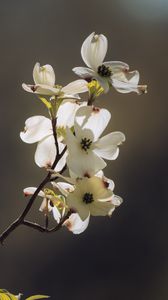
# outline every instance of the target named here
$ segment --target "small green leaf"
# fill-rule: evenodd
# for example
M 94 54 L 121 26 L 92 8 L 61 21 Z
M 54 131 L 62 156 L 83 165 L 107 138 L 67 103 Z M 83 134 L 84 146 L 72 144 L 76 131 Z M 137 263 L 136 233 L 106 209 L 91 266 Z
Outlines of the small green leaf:
M 29 297 L 24 300 L 39 300 L 40 299 L 49 298 L 49 296 L 43 295 L 36 295 Z
M 50 108 L 51 110 L 52 106 L 50 102 L 50 100 L 49 102 L 46 98 L 39 96 L 39 98 L 49 110 Z

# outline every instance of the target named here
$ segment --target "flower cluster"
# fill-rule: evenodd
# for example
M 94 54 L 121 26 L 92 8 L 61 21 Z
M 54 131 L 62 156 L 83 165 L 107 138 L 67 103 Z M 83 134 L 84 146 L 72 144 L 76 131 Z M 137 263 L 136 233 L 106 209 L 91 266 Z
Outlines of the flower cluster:
M 43 182 L 37 187 L 28 187 L 24 189 L 24 194 L 31 197 L 24 212 L 12 228 L 16 227 L 20 223 L 45 232 L 55 231 L 64 226 L 77 235 L 82 232 L 88 227 L 90 216 L 111 216 L 113 212 L 122 202 L 122 198 L 114 194 L 114 182 L 105 176 L 103 172 L 109 160 L 115 160 L 119 154 L 119 147 L 125 140 L 125 135 L 119 131 L 112 132 L 105 135 L 103 133 L 109 123 L 111 118 L 111 113 L 105 108 L 95 106 L 96 99 L 113 88 L 122 93 L 136 92 L 138 94 L 146 93 L 147 87 L 144 85 L 139 85 L 139 71 L 129 71 L 129 67 L 126 63 L 119 61 L 112 61 L 104 62 L 108 44 L 107 39 L 103 34 L 98 35 L 92 32 L 84 41 L 81 48 L 81 55 L 83 60 L 87 67 L 76 67 L 72 69 L 80 78 L 68 84 L 64 87 L 56 83 L 56 77 L 52 66 L 47 64 L 41 67 L 39 63 L 35 64 L 33 71 L 34 84 L 25 84 L 24 82 L 22 86 L 25 91 L 35 94 L 45 105 L 49 113 L 49 118 L 40 115 L 31 117 L 26 120 L 24 129 L 20 134 L 21 139 L 26 143 L 37 143 L 37 147 L 35 153 L 35 163 L 40 167 L 46 169 L 47 175 Z M 42 202 L 40 206 L 40 211 L 45 215 L 45 228 L 39 225 L 25 220 L 25 218 L 37 196 L 42 197 Z M 57 224 L 53 229 L 48 229 L 49 218 L 51 212 Z M 85 93 L 85 101 L 80 98 L 81 93 Z M 68 176 L 61 175 L 66 169 L 69 173 Z

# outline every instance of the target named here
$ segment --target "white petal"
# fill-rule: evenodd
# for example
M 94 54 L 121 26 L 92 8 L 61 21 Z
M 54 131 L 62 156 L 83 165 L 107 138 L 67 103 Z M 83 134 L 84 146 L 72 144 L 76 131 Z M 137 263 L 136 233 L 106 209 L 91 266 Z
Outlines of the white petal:
M 48 202 L 46 198 L 44 198 L 40 206 L 39 211 L 42 212 L 47 213 L 48 209 L 47 208 Z
M 83 149 L 82 151 L 76 152 L 73 154 L 69 154 L 67 158 L 67 164 L 71 171 L 73 172 L 80 177 L 82 177 L 86 176 L 90 177 L 97 173 L 100 170 L 106 167 L 106 162 L 105 164 L 104 160 L 99 157 L 94 153 L 92 151 L 88 152 L 88 155 Z
M 112 69 L 112 73 L 114 73 L 124 71 L 128 71 L 129 69 L 129 65 L 123 62 L 119 61 L 110 61 L 102 63 L 106 66 L 110 67 Z
M 82 221 L 85 221 L 87 217 L 88 219 L 89 213 L 89 207 L 82 202 L 81 199 L 79 199 L 74 196 L 74 192 L 73 192 L 69 194 L 67 198 L 67 203 L 68 207 L 72 209 L 78 213 Z
M 65 225 L 68 229 L 70 231 L 74 233 L 75 234 L 79 234 L 85 231 L 88 226 L 90 218 L 90 214 L 83 222 L 81 219 L 79 215 L 80 214 L 74 213 L 69 217 L 69 219 L 65 221 L 63 225 Z
M 81 140 L 84 138 L 88 139 L 91 143 L 94 139 L 94 135 L 93 133 L 90 129 L 84 128 L 82 128 L 82 127 L 78 125 L 79 124 L 75 122 L 74 127 L 75 131 L 75 135 L 77 138 L 79 142 L 80 145 Z
M 34 116 L 29 118 L 28 118 L 25 123 L 25 127 L 23 132 L 20 133 L 20 136 L 23 141 L 27 143 L 33 143 L 37 142 L 41 140 L 48 135 L 50 135 L 52 132 L 52 128 L 51 121 L 47 118 L 43 116 Z
M 113 132 L 101 138 L 96 142 L 94 146 L 95 146 L 94 152 L 98 155 L 104 158 L 109 160 L 113 160 L 116 159 L 119 153 L 119 150 L 118 145 L 125 141 L 125 136 L 123 133 L 119 132 Z
M 71 193 L 74 189 L 73 185 L 69 184 L 70 183 L 60 182 L 52 182 L 52 184 L 54 188 L 59 190 L 61 193 L 62 194 L 66 197 L 67 197 L 70 191 Z
M 111 201 L 112 204 L 116 206 L 120 206 L 122 204 L 123 200 L 122 198 L 116 195 L 113 195 Z
M 68 149 L 69 152 L 75 154 L 73 155 L 77 155 L 79 150 L 80 150 L 80 146 L 78 141 L 77 139 L 69 128 L 67 126 L 66 131 L 66 142 Z
M 36 187 L 28 187 L 23 190 L 25 196 L 33 195 L 37 189 Z M 38 194 L 38 196 L 43 197 L 45 197 L 45 195 L 43 191 L 40 191 Z
M 111 83 L 111 79 L 109 78 L 104 78 L 100 76 L 97 74 L 94 78 L 99 82 L 100 86 L 104 89 L 104 93 L 107 93 L 109 91 L 110 85 L 109 83 Z
M 121 93 L 126 93 L 135 92 L 139 94 L 144 93 L 145 93 L 147 88 L 144 84 L 144 86 L 138 85 L 139 81 L 139 72 L 137 71 L 133 71 L 131 72 L 121 72 L 115 73 L 112 77 L 112 84 L 115 89 Z
M 106 163 L 99 157 L 90 149 L 87 152 L 81 148 L 80 142 L 67 127 L 67 130 L 66 141 L 69 153 L 67 157 L 67 164 L 70 170 L 77 175 L 82 177 L 85 176 L 91 176 L 98 172 L 100 170 L 106 167 Z M 78 135 L 80 135 L 79 131 L 78 130 Z M 87 131 L 89 130 L 85 130 L 83 131 Z
M 82 184 L 80 188 L 81 189 L 85 188 L 84 189 L 84 192 L 89 192 L 92 194 L 95 201 L 98 199 L 99 201 L 101 200 L 102 202 L 109 201 L 109 197 L 111 197 L 113 193 L 112 192 L 110 189 L 109 190 L 103 179 L 101 179 L 96 176 L 93 177 L 84 179 L 83 178 Z
M 52 87 L 48 85 L 44 85 L 40 84 L 36 85 L 31 85 L 23 83 L 22 86 L 23 89 L 28 92 L 36 94 L 52 96 L 53 95 L 58 95 L 60 93 L 60 89 Z
M 36 164 L 40 167 L 44 167 L 46 168 L 51 167 L 55 159 L 56 155 L 56 150 L 55 143 L 53 135 L 52 135 L 45 138 L 40 142 L 38 143 L 37 148 L 35 154 L 35 160 Z
M 103 34 L 97 35 L 96 36 L 94 32 L 87 37 L 83 43 L 81 50 L 81 54 L 84 61 L 88 67 L 93 68 L 93 70 L 97 71 L 98 66 L 102 64 L 103 61 L 107 51 L 107 45 L 108 47 L 107 39 Z
M 63 86 L 62 91 L 66 94 L 72 94 L 72 95 L 81 93 L 89 91 L 88 90 L 88 85 L 87 81 L 83 80 L 84 79 L 81 79 L 74 81 L 70 83 L 64 87 Z
M 101 178 L 104 183 L 107 187 L 109 189 L 112 191 L 113 191 L 115 186 L 114 182 L 110 179 L 104 176 L 104 174 L 102 170 L 101 170 L 94 176 Z
M 96 141 L 105 129 L 107 126 L 110 120 L 111 116 L 110 112 L 106 109 L 101 108 L 97 108 L 93 106 L 88 106 L 84 107 L 80 107 L 77 112 L 75 118 L 75 120 L 78 124 L 80 126 L 84 129 L 89 129 L 93 132 L 94 136 L 94 141 Z
M 108 202 L 106 202 L 94 201 L 93 204 L 90 205 L 90 211 L 91 215 L 96 216 L 104 216 L 109 215 L 109 211 L 110 213 L 114 206 L 112 203 Z
M 55 219 L 57 223 L 59 223 L 61 218 L 61 215 L 59 211 L 55 205 L 52 210 L 54 219 Z
M 82 106 L 87 104 L 87 102 L 83 102 L 81 103 L 77 101 L 73 100 L 64 100 L 60 106 L 57 113 L 57 127 L 60 128 L 66 128 L 67 126 L 71 128 L 72 127 L 74 126 L 74 120 L 76 112 L 79 108 L 82 104 Z
M 33 77 L 35 84 L 39 84 L 52 86 L 52 88 L 55 84 L 55 74 L 53 69 L 51 65 L 48 65 L 48 64 L 41 67 L 39 63 L 36 63 L 33 70 Z
M 73 72 L 82 78 L 86 79 L 90 79 L 95 77 L 97 73 L 91 69 L 84 67 L 76 67 L 72 69 Z

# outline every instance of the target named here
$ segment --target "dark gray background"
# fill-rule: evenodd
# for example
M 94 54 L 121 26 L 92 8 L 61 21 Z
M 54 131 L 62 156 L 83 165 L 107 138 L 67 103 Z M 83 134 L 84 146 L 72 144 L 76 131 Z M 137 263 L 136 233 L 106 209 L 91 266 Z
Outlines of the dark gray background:
M 25 200 L 22 194 L 22 189 L 27 186 L 37 186 L 45 173 L 35 165 L 33 158 L 36 145 L 27 145 L 20 141 L 19 134 L 27 118 L 33 115 L 46 114 L 45 108 L 36 98 L 22 90 L 21 82 L 32 83 L 32 71 L 34 64 L 38 61 L 42 64 L 50 63 L 55 69 L 58 83 L 65 84 L 77 78 L 71 71 L 72 67 L 84 65 L 80 55 L 81 42 L 93 31 L 106 34 L 110 43 L 106 60 L 121 60 L 127 62 L 132 70 L 139 69 L 141 76 L 141 83 L 148 84 L 148 94 L 140 97 L 135 94 L 123 95 L 113 91 L 98 100 L 97 105 L 108 108 L 112 113 L 112 120 L 108 130 L 120 130 L 125 133 L 127 139 L 121 150 L 119 158 L 107 166 L 106 175 L 112 178 L 116 184 L 115 193 L 123 197 L 124 202 L 111 218 L 92 218 L 88 230 L 78 237 L 64 230 L 52 235 L 46 235 L 21 227 L 8 238 L 4 247 L 0 247 L 0 288 L 5 288 L 14 293 L 22 292 L 26 295 L 41 293 L 51 295 L 51 299 L 122 300 L 166 300 L 168 296 L 168 250 L 167 231 L 168 223 L 167 180 L 167 125 L 166 120 L 167 106 L 168 32 L 168 1 L 150 0 L 94 0 L 90 1 L 70 0 L 13 0 L 0 0 L 0 67 L 1 71 L 0 92 L 0 133 L 1 139 L 0 154 L 1 177 L 0 226 L 1 232 L 16 218 L 25 206 Z M 38 209 L 41 199 L 37 199 L 31 218 L 42 222 Z

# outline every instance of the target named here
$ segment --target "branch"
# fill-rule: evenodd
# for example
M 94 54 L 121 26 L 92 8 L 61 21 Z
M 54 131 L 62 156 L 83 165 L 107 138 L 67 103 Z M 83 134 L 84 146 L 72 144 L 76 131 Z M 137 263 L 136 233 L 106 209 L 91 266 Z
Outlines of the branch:
M 61 220 L 59 224 L 58 224 L 54 227 L 50 229 L 47 228 L 40 225 L 36 223 L 31 222 L 27 220 L 23 220 L 22 225 L 24 225 L 30 227 L 39 231 L 42 232 L 50 233 L 58 231 L 62 226 L 65 221 L 69 218 L 72 213 L 71 209 Z
M 30 210 L 37 196 L 40 191 L 47 183 L 51 181 L 51 172 L 48 172 L 47 176 L 44 179 L 40 184 L 30 199 L 26 207 L 20 216 L 0 235 L 0 243 L 3 244 L 4 240 L 8 237 L 10 233 L 14 231 L 16 228 L 22 224 L 26 224 L 24 223 L 28 221 L 25 221 L 24 219 Z M 52 118 L 51 122 L 52 122 L 53 135 L 54 137 L 56 149 L 56 155 L 55 160 L 52 165 L 50 169 L 54 170 L 57 164 L 64 154 L 66 150 L 66 146 L 64 149 L 60 154 L 59 151 L 59 147 L 57 138 L 56 127 L 57 118 Z M 30 224 L 36 224 L 34 227 L 35 228 L 37 229 L 37 227 L 42 229 L 43 227 L 35 223 L 31 223 L 30 221 Z M 64 166 L 64 168 L 60 171 L 63 172 L 65 168 L 66 170 L 66 166 Z M 46 226 L 45 230 L 46 230 L 48 225 L 46 220 Z M 55 180 L 58 178 L 54 178 Z M 32 225 L 30 226 L 33 227 Z

